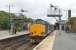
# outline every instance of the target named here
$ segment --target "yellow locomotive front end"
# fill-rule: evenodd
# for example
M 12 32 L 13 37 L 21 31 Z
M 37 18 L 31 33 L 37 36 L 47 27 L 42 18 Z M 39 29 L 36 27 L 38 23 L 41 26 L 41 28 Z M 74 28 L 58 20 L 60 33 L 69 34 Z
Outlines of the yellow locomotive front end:
M 30 35 L 30 36 L 35 37 L 40 36 L 44 36 L 45 34 L 45 30 L 46 32 L 45 28 L 46 26 L 42 24 L 36 23 L 32 24 L 31 24 L 29 29 Z

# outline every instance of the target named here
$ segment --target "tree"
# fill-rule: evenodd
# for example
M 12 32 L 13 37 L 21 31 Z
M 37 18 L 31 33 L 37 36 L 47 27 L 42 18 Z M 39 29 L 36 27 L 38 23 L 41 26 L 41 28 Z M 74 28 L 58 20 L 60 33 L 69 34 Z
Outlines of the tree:
M 10 27 L 10 22 L 9 19 L 10 21 L 9 13 L 4 11 L 0 11 L 0 29 L 9 29 Z M 14 16 L 14 14 L 12 13 L 10 13 L 10 16 Z

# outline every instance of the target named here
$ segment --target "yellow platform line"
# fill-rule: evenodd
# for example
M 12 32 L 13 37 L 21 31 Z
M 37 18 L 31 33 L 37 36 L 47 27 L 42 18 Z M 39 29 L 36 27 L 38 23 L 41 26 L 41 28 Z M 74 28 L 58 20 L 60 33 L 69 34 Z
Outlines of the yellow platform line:
M 41 42 L 32 50 L 52 50 L 53 48 L 54 42 L 56 37 L 57 31 L 54 31 L 52 34 L 51 36 L 51 34 L 48 36 Z

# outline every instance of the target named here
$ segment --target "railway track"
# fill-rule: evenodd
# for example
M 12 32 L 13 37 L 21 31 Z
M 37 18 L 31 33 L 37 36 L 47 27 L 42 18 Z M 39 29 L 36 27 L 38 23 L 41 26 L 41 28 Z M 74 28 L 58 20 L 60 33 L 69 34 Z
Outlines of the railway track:
M 31 44 L 30 39 L 27 35 L 23 35 L 21 36 L 15 37 L 2 40 L 0 40 L 0 50 L 32 50 L 34 45 Z

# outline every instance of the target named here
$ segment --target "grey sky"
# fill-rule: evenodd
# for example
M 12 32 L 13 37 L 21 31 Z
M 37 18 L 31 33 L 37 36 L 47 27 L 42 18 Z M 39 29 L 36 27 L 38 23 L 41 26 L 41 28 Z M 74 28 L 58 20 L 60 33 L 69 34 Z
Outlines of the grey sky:
M 11 12 L 13 12 L 18 13 L 21 8 L 26 9 L 24 10 L 29 10 L 27 11 L 29 12 L 25 13 L 28 17 L 35 18 L 39 18 L 44 19 L 51 22 L 52 24 L 53 22 L 52 21 L 56 22 L 55 21 L 55 19 L 53 18 L 46 17 L 48 6 L 49 8 L 49 4 L 51 4 L 56 5 L 63 9 L 67 10 L 68 9 L 72 9 L 72 16 L 75 16 L 76 12 L 75 13 L 76 9 L 75 11 L 76 7 L 76 1 L 74 0 L 9 0 L 11 1 L 7 0 L 1 0 L 0 3 L 0 10 L 3 10 L 8 11 L 8 5 L 10 1 L 11 7 Z M 64 16 L 61 18 L 65 19 L 68 17 L 64 17 L 67 15 L 66 14 L 64 11 Z

